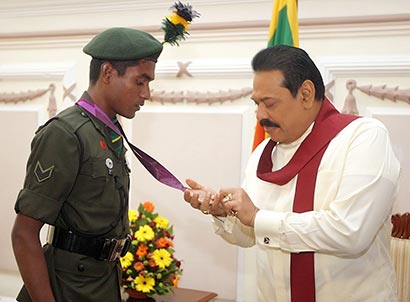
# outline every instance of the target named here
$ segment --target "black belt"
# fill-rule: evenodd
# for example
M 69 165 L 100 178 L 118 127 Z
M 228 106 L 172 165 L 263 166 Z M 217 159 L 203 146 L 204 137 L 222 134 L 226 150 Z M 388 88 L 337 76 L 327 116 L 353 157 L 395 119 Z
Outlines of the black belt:
M 92 257 L 98 260 L 114 261 L 119 258 L 124 256 L 127 252 L 132 239 L 128 234 L 127 238 L 121 239 L 115 239 L 99 237 L 87 237 L 76 234 L 71 231 L 68 231 L 58 227 L 55 227 L 53 236 L 51 242 L 52 245 L 58 248 L 68 251 Z

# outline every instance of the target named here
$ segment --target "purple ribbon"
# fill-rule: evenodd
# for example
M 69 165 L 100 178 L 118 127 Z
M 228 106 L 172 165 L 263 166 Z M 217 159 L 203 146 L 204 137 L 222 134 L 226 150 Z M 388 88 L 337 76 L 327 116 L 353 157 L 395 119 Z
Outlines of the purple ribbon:
M 134 154 L 144 167 L 149 171 L 152 176 L 160 182 L 173 188 L 183 191 L 187 188 L 170 172 L 156 160 L 129 142 L 123 130 L 118 128 L 101 108 L 91 101 L 83 98 L 76 102 L 81 107 L 94 116 L 102 122 L 112 130 L 119 135 L 124 137 L 131 149 Z

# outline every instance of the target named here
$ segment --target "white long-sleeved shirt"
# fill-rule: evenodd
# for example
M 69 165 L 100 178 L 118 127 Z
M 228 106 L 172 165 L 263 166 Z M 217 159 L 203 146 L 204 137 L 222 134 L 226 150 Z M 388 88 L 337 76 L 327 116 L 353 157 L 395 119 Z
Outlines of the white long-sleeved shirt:
M 378 302 L 396 301 L 395 276 L 389 253 L 391 227 L 390 218 L 392 206 L 397 194 L 400 165 L 392 150 L 387 130 L 379 121 L 369 118 L 361 118 L 352 122 L 331 141 L 323 157 L 319 167 L 314 196 L 314 211 L 293 214 L 292 209 L 297 176 L 288 183 L 282 186 L 260 180 L 256 175 L 256 169 L 261 154 L 268 140 L 261 144 L 252 154 L 247 166 L 243 187 L 260 211 L 256 215 L 254 228 L 244 226 L 235 218 L 227 218 L 224 225 L 215 219 L 216 232 L 229 242 L 244 247 L 257 246 L 256 254 L 257 268 L 257 293 L 259 301 L 274 301 L 283 302 L 290 301 L 290 253 L 309 251 L 315 252 L 316 302 Z M 290 144 L 279 144 L 272 150 L 273 172 L 287 164 L 302 142 L 311 131 L 312 125 L 301 138 Z

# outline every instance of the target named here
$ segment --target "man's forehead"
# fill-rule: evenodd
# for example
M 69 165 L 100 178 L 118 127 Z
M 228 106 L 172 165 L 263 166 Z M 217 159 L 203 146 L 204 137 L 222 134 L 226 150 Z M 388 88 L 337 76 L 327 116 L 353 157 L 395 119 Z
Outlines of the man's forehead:
M 252 99 L 259 98 L 267 97 L 274 92 L 279 90 L 284 89 L 283 83 L 284 79 L 281 72 L 275 71 L 261 71 L 256 73 L 255 73 L 253 81 Z
M 278 70 L 262 70 L 260 71 L 256 71 L 253 78 L 254 82 L 260 80 L 273 81 L 282 83 L 284 79 L 284 77 L 282 71 Z
M 154 79 L 155 75 L 155 63 L 151 61 L 141 61 L 140 64 L 132 66 L 127 67 L 127 68 L 126 72 L 130 74 L 132 77 L 139 78 L 143 78 L 147 80 L 151 81 Z

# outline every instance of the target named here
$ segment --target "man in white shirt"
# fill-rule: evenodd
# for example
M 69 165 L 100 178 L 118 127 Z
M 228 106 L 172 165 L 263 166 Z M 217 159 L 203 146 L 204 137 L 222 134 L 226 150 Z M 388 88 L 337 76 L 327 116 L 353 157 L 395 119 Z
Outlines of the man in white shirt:
M 319 71 L 306 52 L 298 48 L 282 45 L 261 50 L 252 60 L 254 75 L 253 99 L 257 106 L 257 118 L 270 137 L 260 144 L 252 154 L 248 163 L 242 188 L 223 188 L 218 193 L 188 178 L 187 183 L 191 188 L 184 192 L 185 200 L 205 214 L 213 214 L 216 233 L 230 243 L 243 247 L 256 246 L 257 272 L 257 295 L 259 301 L 326 302 L 345 301 L 376 302 L 396 301 L 396 284 L 394 271 L 389 254 L 391 225 L 390 221 L 391 209 L 397 193 L 400 165 L 392 150 L 386 128 L 378 120 L 340 114 L 324 96 L 324 84 Z

